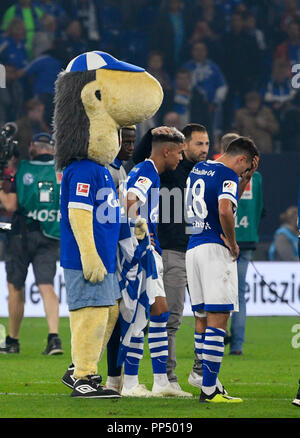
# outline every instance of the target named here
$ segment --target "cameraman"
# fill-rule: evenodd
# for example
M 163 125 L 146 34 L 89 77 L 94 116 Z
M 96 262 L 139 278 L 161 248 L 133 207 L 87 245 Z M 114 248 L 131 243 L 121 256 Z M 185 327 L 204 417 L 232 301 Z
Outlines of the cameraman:
M 19 340 L 19 334 L 24 313 L 24 287 L 29 265 L 32 263 L 36 283 L 42 297 L 49 331 L 46 349 L 43 354 L 51 355 L 63 353 L 61 341 L 58 336 L 59 314 L 59 302 L 54 290 L 53 283 L 56 271 L 56 263 L 58 258 L 60 233 L 59 224 L 59 197 L 60 183 L 57 179 L 54 164 L 54 143 L 49 133 L 41 133 L 34 136 L 29 148 L 30 160 L 21 160 L 9 193 L 5 193 L 2 186 L 4 182 L 0 181 L 0 200 L 7 211 L 14 212 L 11 231 L 9 232 L 6 253 L 6 269 L 9 294 L 8 302 L 9 316 L 9 334 L 6 338 L 6 346 L 0 352 L 9 353 L 19 353 L 20 349 Z

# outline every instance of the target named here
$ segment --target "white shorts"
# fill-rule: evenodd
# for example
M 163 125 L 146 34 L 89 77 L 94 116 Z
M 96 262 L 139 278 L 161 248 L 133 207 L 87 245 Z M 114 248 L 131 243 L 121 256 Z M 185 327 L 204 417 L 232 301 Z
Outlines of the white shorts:
M 225 247 L 219 244 L 210 243 L 212 244 L 203 244 L 195 247 L 187 251 L 186 256 L 186 268 L 189 292 L 193 311 L 200 316 L 204 316 L 203 312 L 230 312 L 239 310 L 238 303 L 238 286 L 237 263 L 232 261 L 232 257 L 229 250 Z
M 155 259 L 156 266 L 158 278 L 154 280 L 155 282 L 155 297 L 162 296 L 162 297 L 166 297 L 163 280 L 163 272 L 164 270 L 162 258 L 160 254 L 157 251 L 153 250 L 153 254 Z

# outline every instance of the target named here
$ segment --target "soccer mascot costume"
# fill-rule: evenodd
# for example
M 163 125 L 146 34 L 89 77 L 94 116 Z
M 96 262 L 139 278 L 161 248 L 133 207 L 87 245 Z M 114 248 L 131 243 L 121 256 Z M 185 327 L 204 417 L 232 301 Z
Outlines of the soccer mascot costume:
M 95 51 L 82 54 L 72 60 L 56 80 L 54 123 L 54 135 L 56 143 L 56 168 L 64 171 L 61 188 L 61 262 L 64 272 L 70 318 L 72 364 L 62 381 L 73 388 L 71 396 L 99 398 L 120 397 L 117 392 L 103 388 L 99 383 L 101 377 L 97 375 L 98 363 L 109 339 L 119 314 L 118 301 L 121 297 L 116 271 L 116 258 L 120 227 L 119 215 L 120 209 L 117 193 L 111 175 L 105 166 L 113 162 L 120 149 L 120 128 L 142 122 L 153 116 L 161 105 L 163 94 L 161 87 L 157 80 L 141 68 L 118 60 L 106 53 Z

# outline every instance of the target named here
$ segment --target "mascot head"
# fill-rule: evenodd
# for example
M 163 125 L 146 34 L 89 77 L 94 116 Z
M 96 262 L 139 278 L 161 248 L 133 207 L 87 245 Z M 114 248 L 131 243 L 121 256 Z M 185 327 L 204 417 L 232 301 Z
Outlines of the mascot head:
M 142 68 L 120 61 L 105 52 L 94 51 L 82 54 L 71 60 L 65 71 L 59 74 L 56 83 L 54 121 L 54 136 L 56 144 L 56 164 L 58 169 L 63 169 L 73 161 L 88 158 L 103 165 L 111 163 L 117 155 L 120 149 L 119 128 L 143 122 L 153 116 L 160 107 L 163 97 L 162 89 L 158 81 Z

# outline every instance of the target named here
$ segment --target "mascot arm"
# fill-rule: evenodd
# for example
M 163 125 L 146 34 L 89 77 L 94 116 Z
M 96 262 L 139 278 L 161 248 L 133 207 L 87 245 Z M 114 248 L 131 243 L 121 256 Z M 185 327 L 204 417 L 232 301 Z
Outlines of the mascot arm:
M 69 208 L 69 221 L 77 243 L 79 248 L 83 270 L 83 274 L 85 279 L 93 283 L 103 281 L 104 277 L 107 273 L 106 269 L 97 251 L 95 244 L 93 232 L 93 213 L 87 210 L 79 209 Z
M 148 233 L 149 233 L 146 219 L 141 217 L 138 212 L 139 206 L 139 199 L 134 193 L 130 192 L 128 192 L 126 198 L 126 205 L 128 216 L 129 217 L 134 220 L 135 226 L 135 235 L 138 240 L 143 240 Z

